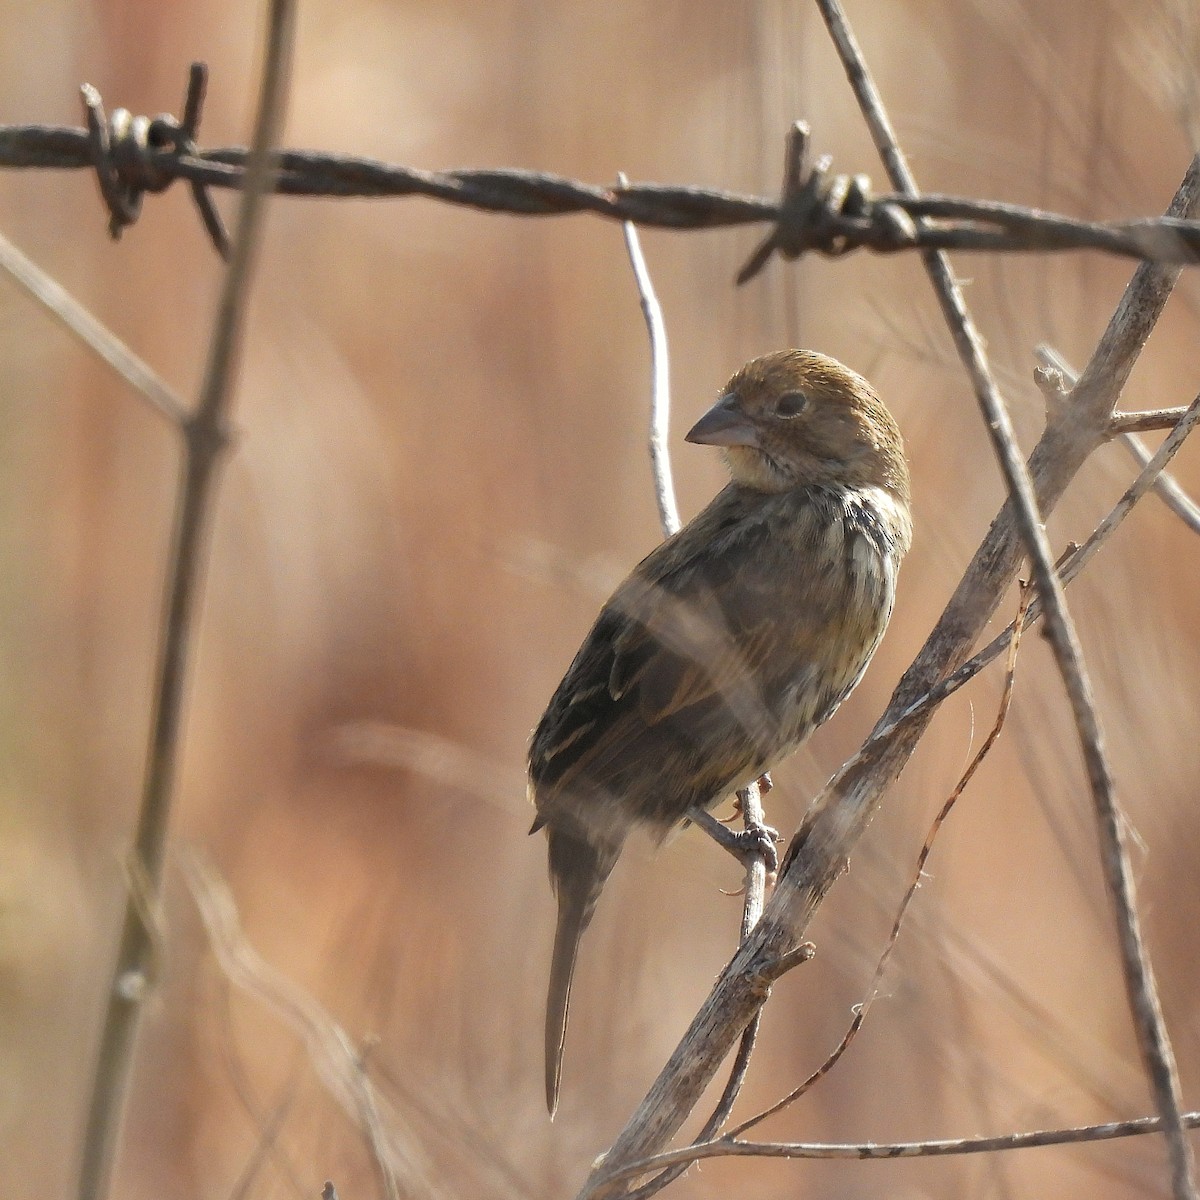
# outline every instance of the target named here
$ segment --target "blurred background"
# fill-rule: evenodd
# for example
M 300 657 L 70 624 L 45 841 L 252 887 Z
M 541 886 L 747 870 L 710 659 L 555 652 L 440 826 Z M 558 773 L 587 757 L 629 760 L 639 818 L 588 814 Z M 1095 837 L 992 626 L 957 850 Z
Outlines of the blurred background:
M 234 450 L 223 467 L 190 682 L 157 993 L 144 1020 L 115 1194 L 125 1197 L 313 1197 L 330 1177 L 345 1200 L 384 1194 L 359 1124 L 330 1098 L 328 1062 L 296 1032 L 294 1012 L 244 992 L 217 963 L 184 875 L 196 852 L 225 880 L 253 951 L 341 1024 L 383 1100 L 403 1195 L 570 1196 L 643 1095 L 735 945 L 738 868 L 691 829 L 658 850 L 637 838 L 624 855 L 583 947 L 557 1121 L 543 1111 L 540 1029 L 553 914 L 542 838 L 529 838 L 522 758 L 531 729 L 607 592 L 660 537 L 645 450 L 649 352 L 618 226 L 587 217 L 518 220 L 415 201 L 279 201 L 272 206 L 245 340 Z M 140 784 L 178 445 L 162 421 L 15 289 L 0 280 L 0 763 L 0 1192 L 70 1196 Z M 312 0 L 302 5 L 286 142 L 428 168 L 524 165 L 604 184 L 616 176 L 775 195 L 789 122 L 804 117 L 837 169 L 885 180 L 816 11 L 802 3 Z M 943 831 L 875 1008 L 852 1051 L 810 1097 L 760 1130 L 771 1139 L 882 1140 L 974 1135 L 1107 1120 L 1149 1113 L 1096 856 L 1094 821 L 1060 684 L 1040 637 L 1028 638 L 1006 731 Z M 1068 0 L 848 0 L 847 8 L 922 186 L 1109 219 L 1161 213 L 1196 147 L 1197 17 L 1189 5 Z M 789 344 L 823 349 L 870 376 L 902 424 L 913 463 L 917 532 L 891 629 L 864 683 L 829 726 L 777 773 L 768 818 L 790 834 L 813 793 L 861 740 L 936 619 L 1003 496 L 983 426 L 915 256 L 775 263 L 743 290 L 731 284 L 761 229 L 644 236 L 672 341 L 675 474 L 685 517 L 723 483 L 718 457 L 679 438 L 743 359 Z M 1191 1108 L 1200 1096 L 1197 992 L 1200 555 L 1192 534 L 1150 497 L 1072 591 L 1122 799 L 1134 831 L 1143 912 Z M 0 21 L 0 121 L 80 124 L 79 83 L 136 112 L 178 111 L 189 61 L 212 69 L 202 145 L 245 144 L 255 92 L 264 6 L 237 1 L 5 0 Z M 747 1116 L 801 1080 L 836 1044 L 867 986 L 927 826 L 993 720 L 1001 685 L 996 667 L 945 706 L 811 929 L 818 958 L 777 988 L 739 1112 Z M 197 386 L 221 271 L 182 188 L 149 200 L 140 223 L 112 244 L 92 177 L 26 170 L 0 179 L 0 228 L 190 398 Z M 997 1156 L 879 1163 L 709 1162 L 674 1185 L 674 1196 L 1139 1196 L 1166 1192 L 1163 1144 L 1145 1139 Z M 1031 349 L 1046 340 L 1082 367 L 1133 268 L 1095 255 L 956 260 L 1027 450 L 1044 424 Z M 1196 392 L 1198 275 L 1186 273 L 1124 397 L 1127 409 L 1187 403 Z M 1050 524 L 1056 548 L 1086 535 L 1135 473 L 1116 445 L 1097 453 Z M 1181 483 L 1200 493 L 1200 457 L 1193 447 L 1176 459 Z

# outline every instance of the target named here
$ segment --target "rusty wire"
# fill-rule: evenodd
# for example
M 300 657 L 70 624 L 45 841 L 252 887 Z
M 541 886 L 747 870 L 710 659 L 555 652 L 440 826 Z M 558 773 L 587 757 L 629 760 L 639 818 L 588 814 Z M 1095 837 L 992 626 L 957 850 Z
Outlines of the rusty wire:
M 1161 217 L 1109 223 L 1089 222 L 1015 205 L 936 194 L 909 197 L 893 193 L 872 194 L 867 176 L 833 174 L 828 156 L 810 162 L 808 126 L 798 121 L 788 134 L 782 196 L 777 200 L 697 187 L 639 183 L 623 186 L 597 186 L 547 173 L 514 169 L 469 169 L 434 172 L 320 151 L 282 151 L 277 155 L 273 191 L 287 195 L 331 198 L 420 196 L 480 210 L 532 217 L 584 212 L 649 227 L 686 230 L 768 223 L 772 228 L 737 277 L 740 283 L 754 277 L 774 254 L 790 260 L 812 251 L 835 257 L 860 249 L 891 253 L 908 249 L 1010 252 L 1052 252 L 1091 249 L 1129 258 L 1187 264 L 1200 259 L 1200 222 Z M 228 240 L 207 188 L 241 188 L 249 151 L 240 147 L 201 150 L 196 143 L 207 73 L 202 63 L 192 64 L 182 121 L 168 114 L 138 118 L 119 108 L 106 117 L 99 93 L 87 84 L 82 89 L 87 128 L 39 125 L 0 126 L 0 168 L 90 169 L 96 172 L 114 238 L 137 219 L 144 193 L 164 191 L 174 180 L 188 181 L 204 224 L 219 253 L 228 254 Z

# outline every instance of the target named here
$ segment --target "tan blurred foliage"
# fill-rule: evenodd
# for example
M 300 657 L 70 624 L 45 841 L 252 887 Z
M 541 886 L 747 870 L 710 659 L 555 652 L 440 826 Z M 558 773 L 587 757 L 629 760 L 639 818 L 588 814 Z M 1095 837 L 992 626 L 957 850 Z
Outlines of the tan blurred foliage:
M 174 844 L 201 847 L 230 883 L 250 942 L 270 965 L 312 993 L 358 1042 L 410 1154 L 413 1195 L 568 1195 L 638 1101 L 732 948 L 738 922 L 737 869 L 693 831 L 622 861 L 583 953 L 558 1121 L 548 1124 L 541 1099 L 541 1008 L 553 916 L 541 839 L 530 839 L 521 765 L 527 735 L 606 591 L 658 538 L 644 442 L 649 354 L 617 226 L 588 218 L 519 220 L 410 201 L 277 201 L 271 213 L 245 346 L 236 449 L 224 469 L 190 692 Z M 0 1192 L 47 1198 L 68 1195 L 139 784 L 177 446 L 155 417 L 10 287 L 0 283 L 4 385 L 0 410 L 0 740 Z M 803 115 L 838 167 L 883 177 L 816 14 L 800 3 L 312 0 L 302 5 L 287 142 L 423 166 L 531 166 L 602 182 L 616 175 L 774 193 L 787 123 Z M 1007 731 L 944 831 L 878 1004 L 854 1049 L 815 1095 L 763 1132 L 808 1140 L 929 1138 L 1108 1119 L 1150 1111 L 1132 1040 L 1073 733 L 1049 656 L 1028 638 Z M 1194 21 L 1183 8 L 1076 0 L 849 0 L 848 7 L 923 186 L 1112 218 L 1160 212 L 1186 167 L 1195 120 Z M 684 426 L 744 358 L 790 343 L 820 348 L 872 376 L 904 427 L 914 466 L 917 533 L 889 637 L 853 701 L 778 777 L 768 814 L 790 832 L 810 794 L 861 738 L 931 625 L 1002 496 L 975 406 L 913 257 L 775 264 L 743 291 L 730 286 L 758 231 L 645 236 L 671 336 L 677 425 Z M 215 963 L 177 868 L 169 872 L 162 988 L 145 1020 L 116 1195 L 312 1197 L 333 1177 L 344 1200 L 382 1194 L 362 1136 L 332 1102 L 287 1023 L 231 987 Z M 1124 803 L 1141 839 L 1139 870 L 1148 932 L 1189 1097 L 1200 1055 L 1196 1008 L 1198 607 L 1196 542 L 1151 498 L 1073 592 Z M 0 24 L 0 121 L 78 123 L 78 82 L 139 113 L 176 107 L 192 57 L 212 65 L 203 144 L 245 143 L 262 13 L 251 3 L 6 2 Z M 154 200 L 118 246 L 108 242 L 93 179 L 14 171 L 0 185 L 0 226 L 188 396 L 195 391 L 219 271 L 182 189 Z M 747 1113 L 797 1082 L 832 1048 L 866 985 L 926 825 L 991 720 L 1000 684 L 993 674 L 946 707 L 817 922 L 818 959 L 779 987 L 742 1106 Z M 805 1195 L 1139 1196 L 1166 1186 L 1161 1145 L 1151 1140 L 928 1163 L 710 1163 L 674 1186 L 679 1197 Z M 1046 339 L 1082 366 L 1132 268 L 1093 256 L 958 260 L 1027 446 L 1041 426 L 1030 349 Z M 1186 274 L 1126 398 L 1126 408 L 1186 403 L 1195 392 L 1197 276 Z M 1133 473 L 1116 448 L 1099 454 L 1051 525 L 1058 543 L 1083 536 Z M 720 486 L 719 463 L 674 441 L 684 515 Z M 1183 452 L 1176 474 L 1200 491 L 1196 451 Z

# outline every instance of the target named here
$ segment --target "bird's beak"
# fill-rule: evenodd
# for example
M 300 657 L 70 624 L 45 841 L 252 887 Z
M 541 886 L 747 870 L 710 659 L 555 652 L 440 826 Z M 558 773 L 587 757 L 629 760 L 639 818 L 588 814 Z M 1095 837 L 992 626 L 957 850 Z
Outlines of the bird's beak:
M 711 409 L 705 413 L 686 435 L 685 440 L 692 443 L 717 446 L 757 446 L 759 440 L 757 430 L 742 408 L 736 392 L 724 394 Z

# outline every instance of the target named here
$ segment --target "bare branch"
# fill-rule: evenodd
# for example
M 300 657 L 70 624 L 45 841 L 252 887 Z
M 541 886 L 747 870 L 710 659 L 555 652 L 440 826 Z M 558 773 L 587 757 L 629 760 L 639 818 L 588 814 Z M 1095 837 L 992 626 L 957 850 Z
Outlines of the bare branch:
M 1076 576 L 1139 500 L 1152 488 L 1184 441 L 1200 421 L 1200 395 L 1198 395 L 1170 433 L 1114 507 L 1079 549 L 1068 561 L 1063 572 L 1064 584 Z
M 1126 830 L 1103 745 L 1103 733 L 1077 634 L 1059 582 L 1032 479 L 1020 455 L 1010 418 L 990 369 L 983 344 L 944 252 L 925 252 L 923 258 L 956 345 L 971 378 L 1008 489 L 1017 524 L 1031 560 L 1034 576 L 1044 608 L 1047 633 L 1065 686 L 1082 749 L 1097 816 L 1105 878 L 1115 909 L 1122 962 L 1132 1017 L 1147 1076 L 1167 1133 L 1175 1200 L 1196 1200 L 1195 1160 L 1181 1122 L 1182 1101 L 1174 1053 L 1158 999 L 1153 970 L 1142 935 L 1136 902 L 1136 891 L 1126 845 Z M 838 0 L 817 0 L 894 186 L 912 196 L 918 190 Z
M 941 1157 L 1015 1150 L 1057 1145 L 1084 1144 L 1163 1132 L 1162 1118 L 1138 1118 L 1132 1120 L 1071 1128 L 1006 1134 L 997 1136 L 898 1143 L 778 1143 L 744 1142 L 727 1137 L 711 1142 L 662 1153 L 634 1164 L 599 1175 L 580 1196 L 580 1200 L 595 1200 L 614 1191 L 620 1184 L 637 1175 L 675 1165 L 689 1156 L 696 1160 L 720 1157 L 791 1158 L 830 1160 L 888 1160 L 900 1158 Z M 1181 1115 L 1187 1129 L 1200 1128 L 1200 1111 Z
M 1132 412 L 1120 412 L 1114 413 L 1109 430 L 1110 436 L 1158 430 L 1168 430 L 1174 427 L 1186 409 L 1177 407 L 1173 408 Z
M 1154 483 L 1154 488 L 1164 502 L 1185 524 L 1194 533 L 1200 533 L 1200 509 L 1170 474 L 1160 473 Z M 1122 435 L 1122 440 L 1134 461 L 1144 468 L 1150 465 L 1154 457 L 1142 440 L 1133 433 L 1129 432 Z
M 1110 436 L 1117 436 L 1137 464 L 1144 469 L 1152 462 L 1151 452 L 1133 432 L 1134 428 L 1157 428 L 1161 425 L 1134 425 L 1132 418 L 1174 415 L 1174 420 L 1168 423 L 1169 428 L 1187 410 L 1171 409 L 1145 414 L 1115 414 L 1109 426 Z M 1200 510 L 1170 474 L 1160 470 L 1153 479 L 1152 487 L 1167 506 L 1194 532 L 1200 533 Z M 1078 375 L 1055 348 L 1043 343 L 1036 347 L 1035 352 L 1041 361 L 1061 379 L 1067 390 L 1077 387 Z
M 1135 505 L 1150 490 L 1189 435 L 1200 422 L 1200 394 L 1176 422 L 1172 431 L 1116 504 L 1081 545 L 1073 545 L 1059 563 L 1059 575 L 1064 588 L 1073 582 L 1121 524 Z M 941 702 L 973 677 L 1008 647 L 1015 630 L 1015 621 L 983 649 L 913 703 L 910 707 L 888 723 L 879 725 L 865 744 L 845 766 L 850 766 L 871 753 L 875 747 L 894 736 L 902 726 Z M 1041 618 L 1042 609 L 1038 599 L 1033 597 L 1025 622 L 1031 623 Z
M 838 1045 L 825 1061 L 798 1086 L 783 1098 L 731 1130 L 727 1136 L 734 1138 L 792 1104 L 804 1095 L 834 1068 L 862 1027 L 868 1012 L 878 995 L 879 985 L 897 942 L 904 919 L 919 887 L 936 838 L 959 798 L 1000 735 L 1010 707 L 1014 684 L 1017 654 L 1032 593 L 1028 586 L 1022 586 L 1018 610 L 1013 622 L 1003 691 L 993 727 L 931 824 L 918 856 L 911 882 L 899 906 L 889 938 L 879 959 L 864 1001 L 856 1006 L 852 1022 Z

